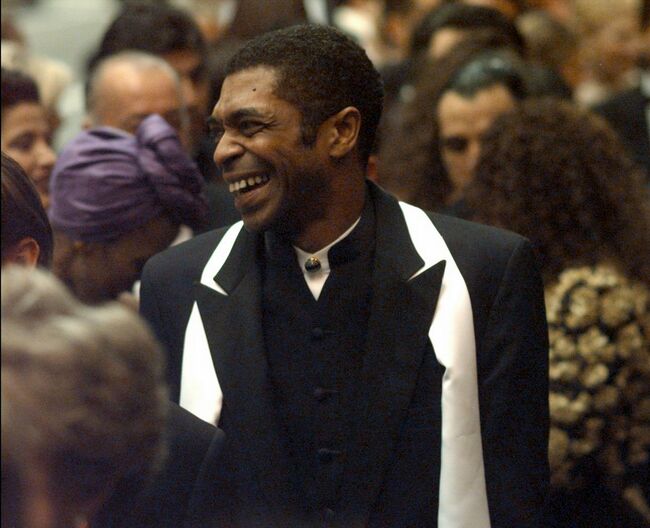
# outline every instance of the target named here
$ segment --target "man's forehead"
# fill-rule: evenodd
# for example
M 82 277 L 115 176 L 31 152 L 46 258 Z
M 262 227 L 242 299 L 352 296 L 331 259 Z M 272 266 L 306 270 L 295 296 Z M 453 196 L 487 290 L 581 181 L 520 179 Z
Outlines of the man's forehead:
M 277 85 L 277 79 L 275 70 L 267 67 L 254 67 L 234 73 L 225 78 L 221 92 L 213 113 L 214 117 L 223 117 L 235 113 L 241 113 L 244 109 L 247 113 L 256 112 L 262 114 L 270 110 L 273 105 L 279 102 L 285 102 L 274 93 Z
M 225 79 L 222 88 L 222 92 L 230 90 L 250 90 L 251 92 L 272 93 L 277 85 L 278 77 L 278 73 L 276 69 L 269 66 L 262 65 L 244 69 L 230 74 Z

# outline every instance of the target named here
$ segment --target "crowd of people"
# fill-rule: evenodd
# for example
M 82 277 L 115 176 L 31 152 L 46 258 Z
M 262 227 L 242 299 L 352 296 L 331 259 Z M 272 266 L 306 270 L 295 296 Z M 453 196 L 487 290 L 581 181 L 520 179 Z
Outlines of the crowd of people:
M 120 526 L 521 528 L 650 527 L 650 1 L 546 0 L 124 1 L 87 61 L 83 128 L 57 147 L 58 101 L 71 77 L 57 57 L 35 57 L 11 14 L 2 14 L 2 526 L 105 528 Z

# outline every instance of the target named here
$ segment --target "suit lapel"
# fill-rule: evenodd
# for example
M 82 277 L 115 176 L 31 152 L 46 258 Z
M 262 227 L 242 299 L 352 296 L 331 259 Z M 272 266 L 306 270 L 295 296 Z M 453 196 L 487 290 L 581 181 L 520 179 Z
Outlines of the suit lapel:
M 291 502 L 287 483 L 289 478 L 278 478 L 278 475 L 288 476 L 288 464 L 280 439 L 281 430 L 274 413 L 272 388 L 270 382 L 264 344 L 261 308 L 261 272 L 258 259 L 259 237 L 242 229 L 229 255 L 214 278 L 215 282 L 227 295 L 221 293 L 203 284 L 195 284 L 195 294 L 215 369 L 223 395 L 222 425 L 227 435 L 231 432 L 233 437 L 245 439 L 247 455 L 269 504 L 275 509 L 281 509 Z
M 349 517 L 366 521 L 372 504 L 379 494 L 385 472 L 399 432 L 399 426 L 405 418 L 418 375 L 423 353 L 427 348 L 428 333 L 433 317 L 445 267 L 445 260 L 423 270 L 424 263 L 413 246 L 399 206 L 372 187 L 371 193 L 376 209 L 376 238 L 375 269 L 373 279 L 373 297 L 367 337 L 367 343 L 356 410 L 357 422 L 346 473 L 349 478 L 344 482 L 341 495 Z

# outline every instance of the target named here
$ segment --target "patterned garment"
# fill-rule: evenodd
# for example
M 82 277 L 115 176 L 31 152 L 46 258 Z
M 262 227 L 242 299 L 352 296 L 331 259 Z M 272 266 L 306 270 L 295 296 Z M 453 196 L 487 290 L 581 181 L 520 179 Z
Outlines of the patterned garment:
M 650 290 L 642 284 L 630 281 L 611 266 L 600 265 L 593 267 L 571 268 L 560 274 L 556 283 L 546 290 L 546 300 L 550 339 L 550 402 L 551 424 L 549 452 L 553 485 L 556 489 L 577 490 L 594 484 L 599 481 L 619 494 L 638 511 L 647 514 L 647 499 L 640 490 L 645 481 L 650 453 Z

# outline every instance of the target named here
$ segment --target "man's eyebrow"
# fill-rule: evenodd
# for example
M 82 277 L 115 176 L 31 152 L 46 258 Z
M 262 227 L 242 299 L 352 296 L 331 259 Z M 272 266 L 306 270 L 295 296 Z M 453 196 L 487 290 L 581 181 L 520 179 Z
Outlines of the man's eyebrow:
M 237 110 L 226 116 L 226 122 L 230 124 L 237 123 L 243 119 L 252 117 L 261 118 L 265 117 L 265 114 L 258 109 L 250 107 L 252 108 L 242 108 Z
M 259 118 L 265 118 L 268 116 L 259 110 L 251 107 L 252 108 L 245 108 L 239 109 L 226 116 L 223 121 L 219 118 L 212 116 L 208 117 L 206 121 L 209 128 L 222 128 L 224 123 L 230 126 L 235 126 L 243 119 L 252 117 Z

